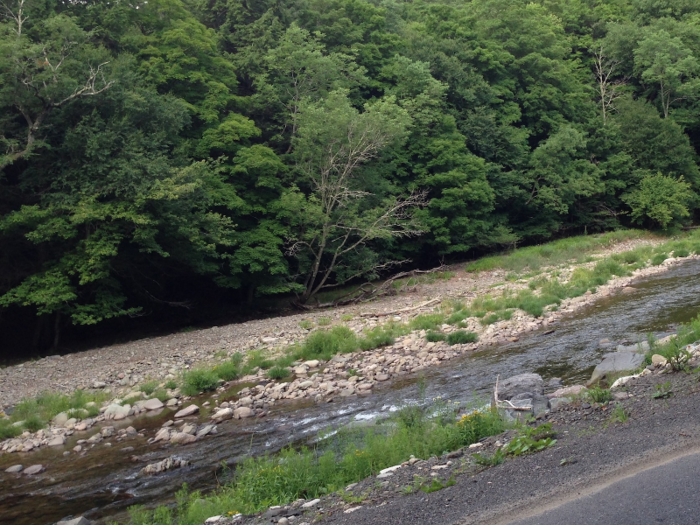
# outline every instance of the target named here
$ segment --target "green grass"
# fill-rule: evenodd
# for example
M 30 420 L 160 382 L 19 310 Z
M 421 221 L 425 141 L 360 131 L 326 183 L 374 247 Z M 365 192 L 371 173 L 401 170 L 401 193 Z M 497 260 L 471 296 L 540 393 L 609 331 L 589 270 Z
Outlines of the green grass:
M 285 379 L 291 375 L 291 370 L 285 366 L 275 365 L 267 371 L 267 375 L 270 379 L 279 380 Z
M 331 319 L 328 317 L 322 317 L 317 320 L 318 327 L 319 326 L 329 326 L 331 323 Z
M 378 326 L 369 330 L 365 330 L 363 337 L 359 339 L 358 344 L 361 350 L 366 351 L 390 345 L 394 343 L 396 337 L 407 334 L 410 330 L 409 326 L 404 324 L 389 323 Z
M 429 342 L 435 342 L 442 341 L 446 340 L 446 336 L 444 333 L 433 331 L 428 331 L 426 334 L 426 340 Z
M 10 418 L 10 422 L 24 421 L 24 428 L 33 432 L 44 427 L 58 414 L 72 410 L 85 409 L 90 417 L 96 415 L 99 411 L 98 406 L 110 396 L 101 391 L 90 393 L 82 390 L 78 390 L 69 395 L 46 392 L 40 394 L 34 398 L 22 400 L 16 405 Z M 97 406 L 85 407 L 89 402 L 94 402 Z
M 473 343 L 477 341 L 478 337 L 476 333 L 460 330 L 447 334 L 447 341 L 450 346 L 451 345 Z
M 482 258 L 468 265 L 466 270 L 474 272 L 502 269 L 512 272 L 537 271 L 546 266 L 555 266 L 571 262 L 581 263 L 585 261 L 588 255 L 594 252 L 624 241 L 641 238 L 645 233 L 637 230 L 623 230 L 597 235 L 590 235 L 580 236 L 554 241 L 543 245 L 520 248 L 506 254 Z
M 665 260 L 669 258 L 668 254 L 666 253 L 658 253 L 654 255 L 653 255 L 651 259 L 651 263 L 653 266 L 657 266 L 662 264 Z
M 323 360 L 328 360 L 338 353 L 348 353 L 357 350 L 359 346 L 357 338 L 353 331 L 344 326 L 336 326 L 330 329 L 323 329 L 312 332 L 304 343 L 292 349 L 292 353 L 296 358 L 306 360 L 318 359 Z
M 146 382 L 141 385 L 140 384 L 139 390 L 145 394 L 145 395 L 149 396 L 158 388 L 159 384 L 160 383 L 156 380 L 152 380 Z
M 171 390 L 173 390 L 177 388 L 177 383 L 173 380 L 168 380 L 164 385 L 165 388 Z
M 401 411 L 389 421 L 369 429 L 343 431 L 320 441 L 318 448 L 286 449 L 277 454 L 247 459 L 237 467 L 232 482 L 215 493 L 204 497 L 200 492 L 189 493 L 184 489 L 178 496 L 178 504 L 174 510 L 163 507 L 153 510 L 135 508 L 130 511 L 130 525 L 198 525 L 212 515 L 227 515 L 234 513 L 252 514 L 276 505 L 283 505 L 300 498 L 310 499 L 335 492 L 349 484 L 366 478 L 384 468 L 406 461 L 412 455 L 418 458 L 427 458 L 471 444 L 487 436 L 501 433 L 507 426 L 496 412 L 473 412 L 455 421 L 454 412 L 445 411 L 445 407 L 428 406 L 423 408 L 410 407 L 411 417 L 406 417 Z
M 592 401 L 598 403 L 604 403 L 608 402 L 612 400 L 612 392 L 608 389 L 604 389 L 598 386 L 587 389 L 586 396 Z
M 219 378 L 214 369 L 195 368 L 184 373 L 182 377 L 182 392 L 188 396 L 194 396 L 207 391 L 215 390 L 218 385 Z
M 4 420 L 4 418 L 0 420 L 0 440 L 10 439 L 17 436 L 21 434 L 23 430 L 23 427 L 14 424 L 9 418 Z
M 441 313 L 434 313 L 432 314 L 422 314 L 415 317 L 410 323 L 411 330 L 435 330 L 443 324 L 445 323 L 445 315 Z
M 314 326 L 312 321 L 310 320 L 303 320 L 298 323 L 301 328 L 307 330 L 309 330 Z

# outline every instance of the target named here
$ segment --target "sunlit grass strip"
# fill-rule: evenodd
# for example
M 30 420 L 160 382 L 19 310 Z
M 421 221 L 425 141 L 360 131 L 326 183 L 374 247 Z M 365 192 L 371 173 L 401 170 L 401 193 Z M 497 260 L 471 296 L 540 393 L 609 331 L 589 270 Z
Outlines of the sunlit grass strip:
M 132 509 L 130 525 L 199 525 L 210 516 L 236 513 L 253 514 L 274 505 L 282 505 L 300 498 L 316 498 L 333 492 L 377 473 L 381 470 L 408 460 L 411 455 L 418 458 L 427 458 L 463 447 L 505 430 L 506 424 L 497 412 L 471 412 L 458 419 L 448 405 L 439 403 L 426 407 L 406 407 L 387 423 L 370 430 L 339 433 L 323 441 L 319 448 L 285 449 L 278 454 L 248 459 L 237 467 L 232 482 L 215 493 L 204 497 L 200 492 L 180 493 L 176 510 L 163 507 L 154 510 Z

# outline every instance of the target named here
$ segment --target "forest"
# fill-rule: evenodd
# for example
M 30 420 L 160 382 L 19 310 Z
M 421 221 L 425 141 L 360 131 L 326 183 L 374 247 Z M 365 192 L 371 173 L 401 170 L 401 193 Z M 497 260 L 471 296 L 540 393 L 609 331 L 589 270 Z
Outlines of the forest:
M 267 297 L 289 297 L 302 308 L 337 287 L 568 235 L 635 227 L 672 231 L 693 223 L 700 189 L 700 1 L 683 0 L 0 0 L 0 357 L 15 348 L 38 350 L 59 346 L 62 332 L 78 338 L 99 326 L 122 330 L 158 319 L 194 319 L 201 312 L 255 304 Z

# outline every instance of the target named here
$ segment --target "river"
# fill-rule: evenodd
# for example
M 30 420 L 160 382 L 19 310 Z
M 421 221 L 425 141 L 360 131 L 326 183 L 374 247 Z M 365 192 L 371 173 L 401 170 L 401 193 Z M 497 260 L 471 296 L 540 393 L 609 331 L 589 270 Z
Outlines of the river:
M 419 377 L 409 377 L 378 388 L 372 395 L 358 398 L 342 398 L 330 404 L 316 405 L 310 402 L 275 406 L 263 420 L 228 421 L 220 425 L 218 434 L 188 446 L 159 448 L 147 445 L 144 438 L 107 446 L 100 444 L 82 457 L 73 453 L 63 457 L 63 451 L 74 447 L 77 435 L 59 450 L 46 448 L 33 453 L 0 456 L 0 523 L 18 525 L 49 525 L 68 515 L 82 515 L 101 524 L 123 518 L 128 507 L 136 504 L 153 505 L 170 501 L 183 482 L 205 491 L 214 488 L 223 477 L 221 464 L 233 465 L 248 455 L 276 451 L 288 444 L 306 442 L 323 429 L 384 417 L 399 406 L 419 400 L 419 382 L 424 386 L 426 398 L 438 397 L 468 403 L 489 395 L 497 376 L 504 378 L 520 373 L 537 372 L 547 379 L 558 377 L 566 384 L 585 382 L 596 364 L 617 344 L 629 344 L 645 340 L 647 331 L 659 336 L 672 332 L 678 323 L 689 321 L 700 313 L 700 260 L 689 260 L 662 273 L 633 282 L 636 292 L 604 298 L 549 327 L 523 336 L 516 342 L 484 349 L 427 370 Z M 191 462 L 189 467 L 150 477 L 136 476 L 141 467 L 174 454 Z M 4 475 L 4 469 L 15 463 L 48 465 L 47 471 L 37 477 Z M 161 425 L 171 414 L 164 414 L 119 423 L 139 429 L 152 429 Z M 602 339 L 610 339 L 612 347 L 599 344 Z

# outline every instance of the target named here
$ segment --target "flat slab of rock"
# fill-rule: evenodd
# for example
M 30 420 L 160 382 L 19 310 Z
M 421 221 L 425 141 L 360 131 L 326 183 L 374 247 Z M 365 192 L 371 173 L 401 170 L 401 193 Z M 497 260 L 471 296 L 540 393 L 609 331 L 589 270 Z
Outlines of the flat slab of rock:
M 77 517 L 79 518 L 75 518 L 68 520 L 63 520 L 57 523 L 56 525 L 92 525 L 92 522 L 91 522 L 83 517 Z
M 544 381 L 539 374 L 531 373 L 527 373 L 509 377 L 498 384 L 498 397 L 499 401 L 511 401 L 514 406 L 521 408 L 528 408 L 530 413 L 537 416 L 546 412 L 549 407 L 549 400 L 544 394 Z M 506 414 L 512 418 L 518 419 L 526 415 L 529 411 L 506 411 Z
M 25 469 L 24 472 L 25 475 L 35 475 L 40 473 L 47 469 L 44 467 L 46 466 L 40 464 L 34 465 L 33 465 Z
M 645 359 L 644 355 L 633 352 L 618 352 L 606 355 L 604 359 L 594 370 L 588 384 L 593 384 L 612 375 L 633 371 L 639 368 L 643 363 Z
M 188 444 L 197 441 L 197 439 L 194 435 L 182 432 L 177 432 L 170 438 L 170 442 L 174 444 Z
M 156 398 L 152 398 L 144 402 L 142 406 L 147 410 L 157 410 L 163 408 L 164 406 L 163 402 Z
M 586 387 L 582 385 L 573 385 L 565 388 L 561 388 L 552 393 L 548 394 L 549 399 L 556 398 L 561 398 L 569 396 L 575 396 L 586 390 Z
M 65 437 L 63 436 L 57 436 L 53 438 L 47 443 L 47 445 L 52 447 L 59 446 L 63 446 L 65 443 Z
M 174 417 L 177 418 L 181 418 L 190 416 L 195 414 L 199 412 L 199 408 L 197 405 L 193 404 L 177 412 Z
M 22 471 L 23 470 L 23 466 L 19 464 L 18 465 L 14 465 L 10 467 L 5 470 L 6 473 L 18 473 Z
M 254 414 L 253 410 L 247 407 L 238 407 L 240 408 L 236 408 L 233 412 L 233 416 L 238 419 L 249 418 L 247 417 L 252 417 Z

